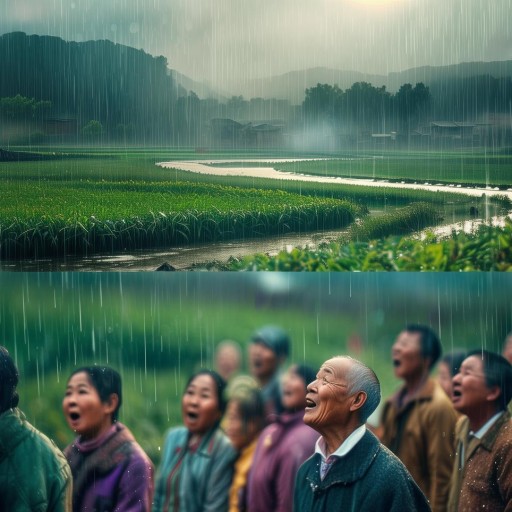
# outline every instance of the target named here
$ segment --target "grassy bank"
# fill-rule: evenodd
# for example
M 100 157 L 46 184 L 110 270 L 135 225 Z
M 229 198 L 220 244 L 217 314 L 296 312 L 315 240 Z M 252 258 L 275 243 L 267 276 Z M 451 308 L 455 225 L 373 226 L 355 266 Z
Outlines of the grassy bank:
M 281 252 L 276 256 L 260 254 L 240 259 L 233 259 L 222 269 L 229 270 L 298 271 L 476 271 L 512 271 L 512 221 L 508 220 L 504 228 L 496 227 L 482 226 L 473 234 L 454 234 L 448 239 L 438 239 L 432 235 L 423 241 L 413 238 L 391 237 L 364 242 L 337 242 L 316 249 L 302 248 L 295 248 L 289 252 Z

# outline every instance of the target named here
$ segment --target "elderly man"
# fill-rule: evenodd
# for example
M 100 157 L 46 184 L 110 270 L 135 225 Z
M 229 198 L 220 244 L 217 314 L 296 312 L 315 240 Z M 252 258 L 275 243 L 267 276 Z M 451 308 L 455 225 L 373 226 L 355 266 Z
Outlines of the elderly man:
M 25 418 L 22 412 L 17 408 L 18 400 L 16 389 L 18 381 L 18 372 L 7 350 L 0 346 L 0 511 L 26 511 L 67 512 L 72 510 L 71 505 L 72 480 L 70 468 L 64 456 L 48 438 L 34 428 Z
M 377 438 L 365 427 L 365 422 L 380 402 L 380 384 L 374 372 L 362 363 L 349 357 L 339 356 L 326 361 L 321 367 L 316 378 L 307 388 L 307 403 L 303 421 L 321 435 L 316 445 L 315 454 L 300 467 L 295 484 L 294 512 L 327 512 L 346 511 L 399 512 L 430 511 L 429 506 L 425 496 L 413 480 L 401 461 L 379 442 Z
M 456 456 L 453 471 L 449 504 L 449 511 L 462 511 L 485 510 L 489 512 L 512 510 L 512 420 L 506 407 L 512 396 L 512 367 L 508 361 L 500 355 L 484 350 L 470 352 L 462 364 L 459 372 L 453 378 L 453 392 L 452 399 L 455 409 L 465 415 L 458 421 L 456 430 L 457 444 Z
M 442 353 L 441 343 L 434 331 L 427 326 L 419 325 L 408 325 L 398 336 L 392 348 L 392 360 L 395 376 L 403 381 L 403 385 L 384 405 L 382 416 L 382 427 L 381 441 L 399 457 L 427 497 L 434 512 L 445 512 L 449 493 L 449 485 L 453 464 L 454 450 L 454 433 L 457 416 L 449 398 L 436 380 L 429 375 Z

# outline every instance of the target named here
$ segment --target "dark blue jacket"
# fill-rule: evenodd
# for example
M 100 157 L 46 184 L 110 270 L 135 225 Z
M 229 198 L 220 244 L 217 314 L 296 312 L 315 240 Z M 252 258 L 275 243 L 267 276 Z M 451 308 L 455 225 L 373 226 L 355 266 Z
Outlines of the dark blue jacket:
M 322 482 L 319 471 L 321 459 L 320 454 L 315 454 L 300 467 L 296 480 L 294 498 L 294 512 L 303 512 L 426 512 L 431 510 L 426 498 L 414 481 L 401 461 L 385 447 L 378 440 L 371 432 L 367 431 L 363 437 L 349 453 L 336 461 Z

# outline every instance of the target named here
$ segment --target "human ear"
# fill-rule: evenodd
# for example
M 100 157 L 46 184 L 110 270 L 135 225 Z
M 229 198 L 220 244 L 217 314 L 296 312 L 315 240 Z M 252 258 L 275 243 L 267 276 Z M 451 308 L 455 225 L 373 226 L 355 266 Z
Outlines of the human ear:
M 104 404 L 104 409 L 107 414 L 113 414 L 116 409 L 117 409 L 119 401 L 119 397 L 118 397 L 117 393 L 112 393 L 108 398 L 108 399 Z
M 486 397 L 487 401 L 492 402 L 496 401 L 501 394 L 501 388 L 498 386 L 494 386 L 490 388 L 489 389 Z
M 364 391 L 360 391 L 353 395 L 352 402 L 350 407 L 350 411 L 356 411 L 362 407 L 365 403 L 367 399 L 367 395 Z

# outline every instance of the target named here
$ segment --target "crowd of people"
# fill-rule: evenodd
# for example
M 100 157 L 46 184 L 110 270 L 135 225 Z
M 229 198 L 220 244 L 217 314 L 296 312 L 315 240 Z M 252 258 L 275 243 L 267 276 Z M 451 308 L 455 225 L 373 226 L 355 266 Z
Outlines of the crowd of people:
M 127 427 L 118 420 L 123 398 L 120 373 L 107 366 L 86 366 L 74 370 L 67 380 L 62 406 L 65 421 L 77 437 L 62 451 L 45 435 L 34 428 L 18 407 L 18 371 L 8 351 L 0 346 L 0 511 L 147 512 L 196 512 L 431 511 L 438 512 L 512 510 L 512 422 L 510 414 L 512 393 L 512 335 L 507 338 L 501 355 L 482 349 L 468 352 L 456 351 L 443 355 L 440 339 L 429 326 L 410 325 L 397 335 L 390 354 L 395 375 L 403 385 L 383 403 L 378 427 L 367 422 L 382 401 L 379 378 L 369 366 L 347 355 L 337 355 L 324 362 L 317 371 L 306 364 L 287 364 L 291 344 L 285 329 L 267 325 L 255 331 L 248 342 L 248 375 L 241 374 L 242 352 L 239 344 L 229 339 L 219 344 L 215 360 L 216 369 L 201 369 L 188 378 L 181 400 L 182 425 L 170 429 L 165 436 L 161 460 L 157 469 Z

